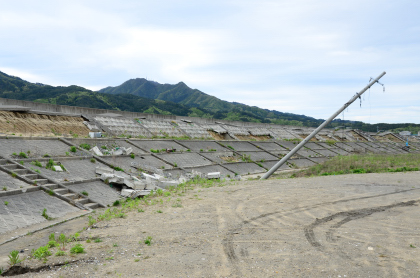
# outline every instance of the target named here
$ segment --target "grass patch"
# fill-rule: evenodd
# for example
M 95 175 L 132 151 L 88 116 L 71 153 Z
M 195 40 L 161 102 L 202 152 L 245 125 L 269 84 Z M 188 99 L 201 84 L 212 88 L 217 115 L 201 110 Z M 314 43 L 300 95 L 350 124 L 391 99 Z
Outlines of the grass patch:
M 318 164 L 306 169 L 292 175 L 292 177 L 299 177 L 322 176 L 332 175 L 351 174 L 376 173 L 391 172 L 396 172 L 419 171 L 420 159 L 420 154 L 407 154 L 395 155 L 373 154 L 371 155 L 361 155 L 341 156 L 337 156 L 321 164 Z

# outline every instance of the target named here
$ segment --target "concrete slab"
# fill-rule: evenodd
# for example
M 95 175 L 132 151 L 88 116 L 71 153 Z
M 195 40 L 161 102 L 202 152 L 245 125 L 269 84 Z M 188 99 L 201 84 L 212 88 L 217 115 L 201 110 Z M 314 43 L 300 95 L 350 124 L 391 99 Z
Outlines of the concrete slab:
M 160 169 L 171 169 L 172 167 L 171 165 L 164 162 L 156 158 L 149 154 L 145 155 L 136 155 L 133 160 L 130 156 L 108 157 L 104 158 L 107 162 L 111 163 L 116 166 L 122 168 L 125 172 L 130 173 L 138 173 L 137 166 L 145 170 L 149 167 Z
M 304 168 L 312 166 L 316 164 L 315 162 L 311 161 L 310 160 L 305 158 L 300 158 L 302 159 L 290 159 L 286 162 L 290 164 L 290 165 L 294 165 L 298 168 Z
M 206 129 L 195 123 L 188 123 L 181 121 L 176 121 L 176 123 L 180 129 L 184 131 L 190 138 L 201 138 L 212 139 L 211 135 L 208 133 Z
M 258 162 L 266 160 L 275 160 L 279 158 L 277 157 L 264 151 L 242 151 L 238 153 L 244 156 L 249 156 L 253 161 Z
M 10 175 L 5 172 L 0 171 L 0 179 L 1 183 L 0 186 L 0 191 L 8 191 L 16 189 L 31 187 L 33 187 L 33 186 L 22 181 L 16 178 L 14 178 Z
M 139 147 L 151 153 L 151 149 L 155 150 L 170 149 L 176 149 L 177 152 L 181 151 L 185 151 L 188 149 L 177 143 L 173 140 L 130 140 L 130 142 Z
M 76 155 L 70 151 L 70 146 L 56 139 L 46 140 L 48 139 L 33 139 L 25 138 L 19 139 L 11 138 L 9 139 L 0 139 L 0 155 L 8 158 L 12 157 L 13 153 L 19 154 L 20 152 L 24 152 L 28 157 L 33 158 L 40 158 L 47 154 L 50 156 L 57 156 L 65 157 L 67 151 L 69 154 L 69 156 Z
M 331 157 L 338 156 L 339 154 L 330 150 L 326 149 L 319 149 L 317 150 L 316 151 L 316 152 L 326 157 Z
M 226 147 L 231 146 L 236 151 L 259 151 L 261 150 L 248 142 L 240 141 L 219 141 L 220 144 Z
M 294 148 L 299 142 L 293 141 L 277 141 L 278 144 L 283 147 L 290 150 Z
M 180 137 L 184 137 L 185 135 L 179 128 L 171 124 L 171 122 L 167 121 L 147 120 L 143 119 L 139 122 L 154 134 L 153 135 L 159 136 Z
M 177 166 L 178 167 L 189 167 L 198 166 L 211 165 L 212 163 L 211 161 L 204 157 L 196 153 L 171 153 L 169 154 L 158 154 L 157 156 L 165 161 Z
M 257 145 L 259 147 L 263 150 L 269 151 L 276 150 L 287 150 L 286 148 L 282 147 L 274 142 L 253 142 L 253 144 Z
M 33 192 L 29 192 L 10 196 L 0 197 L 0 234 L 20 228 L 29 226 L 37 223 L 49 221 L 42 216 L 43 209 L 47 209 L 47 215 L 54 218 L 61 217 L 72 212 L 79 211 L 79 209 L 60 199 L 47 194 L 41 190 Z
M 97 161 L 91 162 L 91 158 L 83 158 L 79 159 L 77 158 L 61 159 L 53 158 L 54 162 L 60 162 L 67 170 L 63 172 L 58 172 L 43 168 L 30 164 L 29 168 L 33 168 L 35 170 L 39 170 L 43 174 L 50 178 L 59 182 L 73 181 L 77 181 L 91 179 L 98 177 L 96 173 L 96 168 L 98 166 L 112 170 L 112 169 L 105 165 Z M 40 162 L 44 163 L 46 162 L 40 159 Z
M 222 146 L 213 141 L 192 141 L 184 140 L 179 143 L 181 144 L 192 151 L 198 152 L 200 151 L 204 151 L 215 150 L 218 152 L 226 150 L 231 150 L 224 147 Z
M 101 152 L 105 155 L 111 155 L 111 150 L 118 148 L 124 147 L 125 148 L 132 148 L 134 154 L 142 154 L 147 153 L 147 152 L 140 149 L 141 148 L 136 147 L 122 139 L 116 139 L 100 138 L 84 139 L 80 139 L 76 138 L 78 139 L 66 139 L 68 140 L 77 146 L 79 146 L 82 144 L 89 144 L 92 149 L 95 146 L 97 146 Z
M 112 188 L 112 185 L 108 185 L 100 181 L 94 181 L 92 182 L 81 183 L 75 184 L 66 184 L 69 188 L 74 190 L 80 193 L 84 191 L 88 193 L 88 197 L 94 201 L 99 202 L 106 205 L 111 205 L 115 201 L 121 198 L 116 189 Z
M 240 163 L 228 163 L 223 165 L 232 172 L 241 175 L 254 174 L 267 172 L 266 171 L 264 168 L 260 167 L 254 163 L 249 163 L 244 162 Z
M 209 165 L 207 166 L 195 167 L 191 167 L 185 168 L 186 172 L 190 173 L 191 172 L 194 170 L 203 174 L 205 174 L 213 172 L 220 172 L 221 178 L 230 177 L 234 177 L 235 173 L 219 165 Z
M 267 169 L 271 169 L 276 163 L 280 161 L 281 160 L 275 160 L 273 161 L 267 161 L 262 163 L 263 167 Z M 289 170 L 291 169 L 287 163 L 286 163 L 282 165 L 277 171 L 285 170 Z
M 227 159 L 222 159 L 230 157 L 235 159 L 232 160 L 236 161 L 240 160 L 239 156 L 237 156 L 232 152 L 234 151 L 227 151 L 225 152 L 209 152 L 205 153 L 205 152 L 200 153 L 200 154 L 208 159 L 213 162 L 224 164 L 224 163 L 228 163 Z

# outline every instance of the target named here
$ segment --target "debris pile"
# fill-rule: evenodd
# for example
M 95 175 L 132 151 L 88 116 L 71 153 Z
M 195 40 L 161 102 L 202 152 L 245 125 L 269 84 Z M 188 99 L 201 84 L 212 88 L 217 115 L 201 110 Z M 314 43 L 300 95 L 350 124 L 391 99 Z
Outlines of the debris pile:
M 134 150 L 130 147 L 126 148 L 124 147 L 120 147 L 112 148 L 112 149 L 108 151 L 106 148 L 104 152 L 103 152 L 97 147 L 99 146 L 95 146 L 89 150 L 91 153 L 98 156 L 111 155 L 119 156 L 120 155 L 130 155 L 133 151 Z
M 100 179 L 106 183 L 122 187 L 121 188 L 121 195 L 124 197 L 134 198 L 148 195 L 153 190 L 161 190 L 163 191 L 169 187 L 176 186 L 189 180 L 196 178 L 217 179 L 221 178 L 221 172 L 204 173 L 206 174 L 193 170 L 191 173 L 185 173 L 178 178 L 172 178 L 171 174 L 164 175 L 163 172 L 150 174 L 146 173 L 141 173 L 139 177 L 125 173 L 126 172 L 117 171 L 112 169 L 98 166 L 96 169 L 96 174 L 100 175 Z M 235 179 L 240 180 L 241 176 L 236 176 Z

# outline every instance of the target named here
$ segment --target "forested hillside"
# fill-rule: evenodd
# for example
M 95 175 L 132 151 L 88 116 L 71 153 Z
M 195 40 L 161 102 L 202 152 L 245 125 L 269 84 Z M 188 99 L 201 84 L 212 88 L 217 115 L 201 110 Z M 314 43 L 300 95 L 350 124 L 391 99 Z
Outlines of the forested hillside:
M 228 102 L 206 94 L 198 90 L 189 88 L 185 83 L 181 82 L 175 85 L 159 83 L 140 78 L 130 80 L 117 87 L 108 87 L 97 92 L 76 85 L 68 86 L 51 86 L 38 83 L 31 83 L 16 77 L 0 72 L 0 97 L 13 99 L 26 100 L 54 104 L 137 112 L 209 118 L 237 121 L 269 123 L 287 125 L 317 127 L 323 120 L 297 114 L 287 113 L 250 106 L 234 102 Z M 371 125 L 361 122 L 344 121 L 337 119 L 328 127 L 336 127 L 341 126 L 356 128 L 366 131 L 389 130 L 409 130 L 416 134 L 420 129 L 420 125 L 407 123 L 401 124 L 389 124 L 383 123 Z

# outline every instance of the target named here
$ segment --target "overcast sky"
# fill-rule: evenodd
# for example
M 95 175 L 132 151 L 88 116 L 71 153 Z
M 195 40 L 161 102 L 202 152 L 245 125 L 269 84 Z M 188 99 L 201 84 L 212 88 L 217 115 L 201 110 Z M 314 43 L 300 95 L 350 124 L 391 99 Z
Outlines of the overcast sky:
M 385 93 L 380 85 L 376 85 L 363 96 L 362 108 L 358 100 L 344 114 L 345 120 L 359 120 L 369 123 L 387 122 L 392 123 L 407 122 L 420 123 L 420 1 L 363 0 L 339 1 L 334 0 L 254 1 L 241 0 L 181 1 L 109 1 L 105 0 L 39 1 L 0 0 L 0 71 L 31 81 L 55 85 L 78 85 L 95 90 L 110 86 L 116 86 L 131 78 L 143 77 L 162 83 L 174 84 L 182 81 L 191 87 L 225 100 L 324 119 L 332 114 L 368 83 L 370 77 L 375 77 L 384 71 L 388 72 L 380 81 L 385 84 Z

